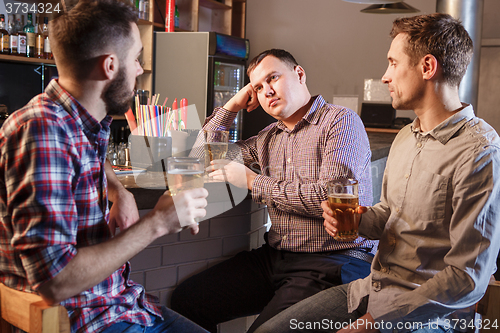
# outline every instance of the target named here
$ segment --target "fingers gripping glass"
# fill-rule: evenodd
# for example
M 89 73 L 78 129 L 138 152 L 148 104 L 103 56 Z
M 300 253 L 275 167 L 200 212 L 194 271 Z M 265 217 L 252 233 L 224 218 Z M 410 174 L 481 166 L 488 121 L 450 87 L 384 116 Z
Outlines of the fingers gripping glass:
M 359 205 L 358 188 L 358 182 L 353 179 L 340 179 L 338 180 L 330 181 L 328 184 L 328 203 L 335 219 L 337 220 L 337 234 L 334 238 L 338 241 L 354 241 L 358 236 L 358 226 L 359 220 L 356 216 L 356 212 Z

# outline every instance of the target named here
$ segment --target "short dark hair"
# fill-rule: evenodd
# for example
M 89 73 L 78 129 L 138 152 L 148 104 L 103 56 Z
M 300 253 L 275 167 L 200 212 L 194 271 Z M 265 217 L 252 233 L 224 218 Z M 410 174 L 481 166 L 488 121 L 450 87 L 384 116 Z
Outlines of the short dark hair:
M 128 1 L 114 0 L 79 0 L 71 4 L 67 4 L 63 11 L 50 22 L 49 36 L 54 54 L 55 60 L 81 74 L 88 70 L 95 58 L 111 50 L 115 52 L 122 58 L 131 44 L 131 23 L 136 23 L 138 19 L 137 10 Z
M 294 57 L 287 51 L 280 49 L 271 49 L 262 52 L 258 55 L 252 59 L 248 66 L 247 75 L 249 75 L 255 68 L 265 57 L 269 56 L 273 56 L 280 60 L 287 65 L 294 69 L 298 64 Z
M 390 35 L 393 39 L 399 34 L 407 34 L 408 38 L 408 46 L 405 51 L 410 57 L 413 64 L 416 65 L 421 58 L 428 54 L 433 55 L 441 66 L 443 73 L 443 77 L 446 82 L 454 86 L 459 86 L 462 79 L 471 60 L 473 52 L 473 43 L 469 35 L 461 23 L 448 14 L 436 13 L 434 14 L 400 18 L 394 21 Z

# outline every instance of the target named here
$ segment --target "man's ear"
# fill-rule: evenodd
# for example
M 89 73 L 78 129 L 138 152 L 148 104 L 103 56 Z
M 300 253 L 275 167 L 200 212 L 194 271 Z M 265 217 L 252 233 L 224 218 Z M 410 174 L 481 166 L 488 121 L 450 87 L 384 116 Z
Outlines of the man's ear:
M 117 73 L 118 71 L 119 62 L 118 58 L 114 53 L 110 54 L 103 55 L 103 58 L 101 64 L 103 72 L 107 79 L 113 79 Z
M 423 80 L 428 80 L 432 79 L 436 75 L 438 68 L 438 62 L 436 58 L 432 55 L 430 54 L 425 55 L 421 60 Z
M 305 83 L 306 79 L 306 77 L 305 70 L 299 65 L 295 66 L 295 69 L 294 69 L 298 76 L 301 83 Z

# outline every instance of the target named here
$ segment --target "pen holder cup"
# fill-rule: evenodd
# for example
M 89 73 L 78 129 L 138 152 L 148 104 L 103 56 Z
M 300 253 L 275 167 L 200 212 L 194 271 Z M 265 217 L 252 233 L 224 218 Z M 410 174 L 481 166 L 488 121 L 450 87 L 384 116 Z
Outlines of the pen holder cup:
M 137 135 L 129 135 L 130 152 L 131 166 L 137 168 L 146 169 L 149 171 L 166 171 L 166 158 L 173 156 L 179 156 L 177 157 L 187 156 L 186 144 L 188 136 L 188 133 L 177 131 L 168 131 L 167 137 L 157 137 Z

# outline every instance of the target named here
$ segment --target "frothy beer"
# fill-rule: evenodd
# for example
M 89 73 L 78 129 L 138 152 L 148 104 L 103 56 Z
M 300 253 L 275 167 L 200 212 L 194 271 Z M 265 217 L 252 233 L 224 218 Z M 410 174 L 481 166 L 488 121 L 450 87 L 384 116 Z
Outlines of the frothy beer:
M 358 222 L 355 217 L 356 210 L 359 204 L 359 200 L 357 195 L 340 193 L 328 195 L 328 202 L 330 207 L 334 214 L 333 215 L 338 222 L 337 227 L 337 234 L 334 238 L 338 241 L 354 241 L 358 236 Z

